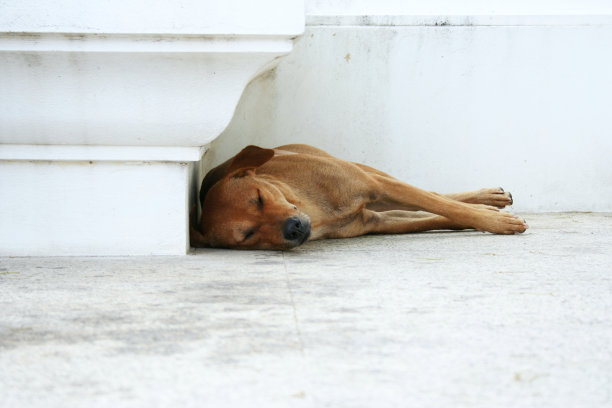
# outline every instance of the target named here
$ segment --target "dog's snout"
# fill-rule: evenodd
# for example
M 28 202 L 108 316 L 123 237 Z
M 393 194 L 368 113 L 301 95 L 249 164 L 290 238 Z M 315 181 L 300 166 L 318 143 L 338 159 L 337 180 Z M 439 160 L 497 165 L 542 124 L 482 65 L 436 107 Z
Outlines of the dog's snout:
M 287 219 L 284 225 L 283 230 L 283 235 L 286 240 L 291 241 L 297 242 L 300 244 L 306 241 L 310 235 L 311 229 L 309 222 L 304 222 L 297 217 L 292 217 Z
M 292 217 L 287 219 L 284 225 L 283 230 L 283 234 L 285 239 L 293 241 L 299 239 L 303 234 L 304 226 L 300 219 L 296 217 Z

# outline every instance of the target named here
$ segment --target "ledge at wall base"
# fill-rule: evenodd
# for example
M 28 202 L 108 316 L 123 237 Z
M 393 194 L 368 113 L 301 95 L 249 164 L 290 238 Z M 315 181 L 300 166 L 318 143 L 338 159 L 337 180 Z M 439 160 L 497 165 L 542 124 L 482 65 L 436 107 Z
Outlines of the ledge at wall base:
M 207 149 L 207 146 L 186 147 L 182 146 L 107 146 L 85 145 L 34 145 L 0 144 L 0 160 L 52 161 L 147 161 L 194 162 L 199 161 Z

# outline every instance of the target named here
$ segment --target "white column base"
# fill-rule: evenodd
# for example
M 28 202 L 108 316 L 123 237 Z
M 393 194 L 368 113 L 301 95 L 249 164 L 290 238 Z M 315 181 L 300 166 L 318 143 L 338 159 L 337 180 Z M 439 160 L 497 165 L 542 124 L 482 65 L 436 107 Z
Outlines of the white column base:
M 188 224 L 189 212 L 199 178 L 199 161 L 109 161 L 108 157 L 94 149 L 90 161 L 0 160 L 0 256 L 68 256 L 77 255 L 100 256 L 123 255 L 183 255 L 189 250 Z M 116 157 L 137 157 L 144 154 L 138 149 L 131 151 L 114 147 Z

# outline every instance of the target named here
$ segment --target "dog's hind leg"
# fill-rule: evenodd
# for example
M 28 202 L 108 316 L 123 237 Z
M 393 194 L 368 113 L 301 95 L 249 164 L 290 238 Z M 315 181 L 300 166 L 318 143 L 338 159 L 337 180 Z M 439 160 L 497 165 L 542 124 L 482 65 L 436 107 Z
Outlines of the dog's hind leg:
M 466 203 L 491 205 L 500 209 L 513 204 L 512 194 L 500 187 L 495 188 L 485 188 L 473 191 L 448 194 L 444 194 L 444 196 L 452 199 Z
M 476 206 L 460 202 L 448 197 L 426 191 L 394 179 L 382 176 L 371 174 L 371 179 L 374 183 L 371 187 L 372 194 L 377 196 L 373 201 L 382 203 L 400 209 L 411 209 L 415 208 L 442 216 L 461 226 L 468 226 L 479 230 L 502 234 L 511 234 L 524 232 L 528 227 L 524 220 L 509 213 L 491 210 L 485 206 Z

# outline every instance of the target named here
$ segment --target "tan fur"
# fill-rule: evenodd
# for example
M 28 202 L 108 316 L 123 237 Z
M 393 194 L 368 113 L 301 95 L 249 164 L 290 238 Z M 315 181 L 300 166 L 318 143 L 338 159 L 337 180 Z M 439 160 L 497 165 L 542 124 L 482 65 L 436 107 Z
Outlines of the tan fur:
M 483 189 L 470 192 L 442 195 L 426 191 L 407 184 L 371 167 L 338 159 L 317 148 L 305 145 L 287 145 L 272 149 L 264 149 L 250 145 L 237 155 L 208 173 L 202 184 L 201 192 L 202 216 L 199 228 L 192 225 L 190 230 L 192 247 L 218 247 L 252 249 L 288 249 L 309 240 L 353 237 L 366 234 L 397 234 L 442 229 L 474 229 L 500 234 L 522 233 L 528 228 L 525 221 L 509 213 L 498 210 L 512 203 L 512 195 L 499 188 Z

